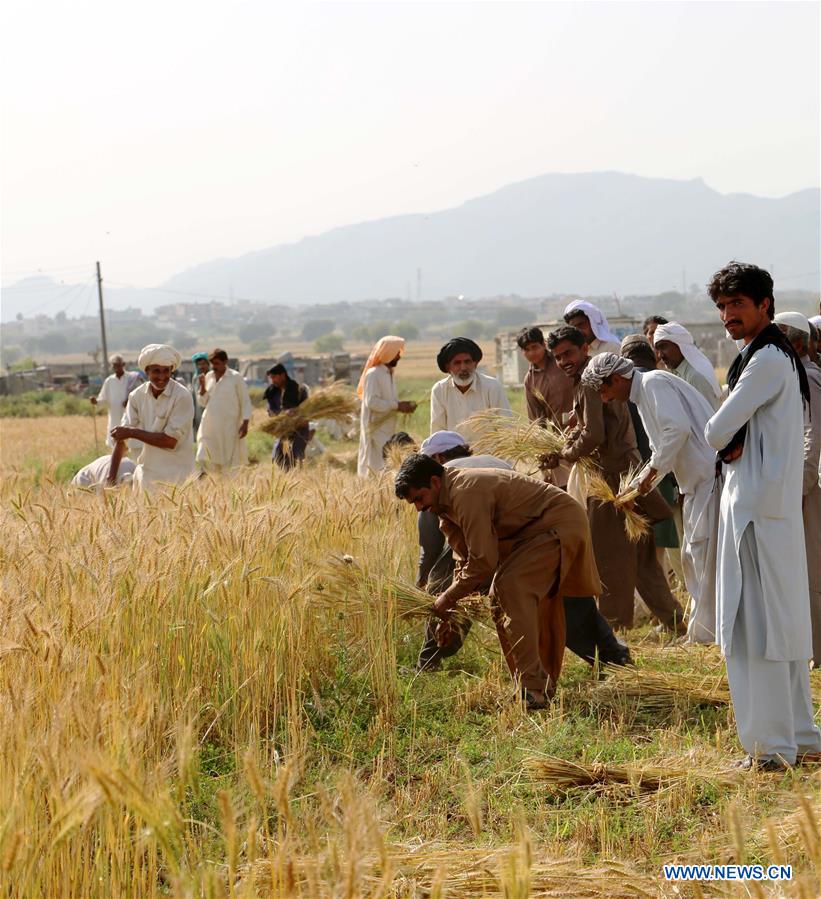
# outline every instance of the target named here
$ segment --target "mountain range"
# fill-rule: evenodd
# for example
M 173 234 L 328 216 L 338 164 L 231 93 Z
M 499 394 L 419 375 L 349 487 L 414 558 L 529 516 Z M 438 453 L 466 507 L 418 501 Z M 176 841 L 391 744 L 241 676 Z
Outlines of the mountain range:
M 608 172 L 572 174 L 547 174 L 510 185 L 451 209 L 423 214 L 409 214 L 354 224 L 231 259 L 218 259 L 183 270 L 153 291 L 107 291 L 107 302 L 114 308 L 132 303 L 146 310 L 192 293 L 205 298 L 230 295 L 267 302 L 294 305 L 416 295 L 419 284 L 423 301 L 458 295 L 477 297 L 502 295 L 541 296 L 552 294 L 650 294 L 694 284 L 703 285 L 713 271 L 734 257 L 771 268 L 778 288 L 818 290 L 821 237 L 821 190 L 812 187 L 777 199 L 717 192 L 700 179 L 682 181 Z

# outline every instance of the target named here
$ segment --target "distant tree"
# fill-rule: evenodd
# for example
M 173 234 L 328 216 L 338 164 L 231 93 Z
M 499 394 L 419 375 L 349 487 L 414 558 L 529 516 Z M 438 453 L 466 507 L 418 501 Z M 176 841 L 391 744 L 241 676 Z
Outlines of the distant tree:
M 48 333 L 37 339 L 37 345 L 39 350 L 46 354 L 52 355 L 64 353 L 68 351 L 70 347 L 69 338 L 63 333 L 58 331 Z
M 261 354 L 267 352 L 270 348 L 270 340 L 262 338 L 250 342 L 248 346 L 250 352 L 257 354 Z
M 314 341 L 314 348 L 317 352 L 324 353 L 332 353 L 344 350 L 344 342 L 342 336 L 337 334 L 324 334 Z
M 477 319 L 469 319 L 461 322 L 457 322 L 453 327 L 449 329 L 453 336 L 463 336 L 475 339 L 483 338 L 485 335 L 485 324 Z
M 19 360 L 15 363 L 11 365 L 11 371 L 23 371 L 36 368 L 37 364 L 34 358 L 29 356 Z
M 503 307 L 497 311 L 496 318 L 497 325 L 514 327 L 533 323 L 535 319 L 534 313 L 527 309 L 522 307 Z
M 332 319 L 316 319 L 305 322 L 302 331 L 302 339 L 308 341 L 314 341 L 319 338 L 329 334 L 334 331 L 335 323 Z
M 276 332 L 275 326 L 269 320 L 258 320 L 254 319 L 244 324 L 238 329 L 237 334 L 240 340 L 244 343 L 250 343 L 256 340 L 272 337 Z
M 170 336 L 171 343 L 176 349 L 185 351 L 192 349 L 198 344 L 198 340 L 196 336 L 186 333 L 175 333 Z
M 4 347 L 3 346 L 1 353 L 4 365 L 7 367 L 11 366 L 21 358 L 23 354 L 23 351 L 21 347 L 16 345 L 9 345 Z
M 354 340 L 365 342 L 371 341 L 371 328 L 367 325 L 359 325 L 352 330 L 351 335 Z
M 419 338 L 420 334 L 419 329 L 414 322 L 404 319 L 396 323 L 394 327 L 393 333 L 406 339 L 407 340 L 414 340 Z

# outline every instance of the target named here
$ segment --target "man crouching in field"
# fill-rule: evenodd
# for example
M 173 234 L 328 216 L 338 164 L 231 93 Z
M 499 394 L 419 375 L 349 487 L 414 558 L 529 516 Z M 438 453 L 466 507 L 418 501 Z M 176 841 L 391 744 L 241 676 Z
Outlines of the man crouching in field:
M 413 453 L 402 463 L 395 480 L 396 495 L 418 509 L 435 512 L 457 562 L 452 584 L 435 600 L 434 612 L 446 622 L 458 601 L 477 591 L 482 583 L 492 576 L 490 595 L 500 642 L 512 674 L 520 680 L 527 709 L 544 708 L 555 691 L 565 647 L 565 620 L 562 596 L 599 595 L 601 586 L 592 552 L 590 532 L 585 510 L 562 490 L 535 479 L 507 470 L 446 468 L 428 456 Z

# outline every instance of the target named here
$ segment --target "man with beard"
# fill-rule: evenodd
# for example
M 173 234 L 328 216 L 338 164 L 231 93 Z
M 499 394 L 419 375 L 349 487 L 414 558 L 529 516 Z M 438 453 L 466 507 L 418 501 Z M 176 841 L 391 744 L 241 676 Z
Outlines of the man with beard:
M 775 302 L 771 274 L 754 265 L 732 262 L 715 274 L 707 289 L 731 338 L 745 343 L 728 372 L 729 397 L 707 423 L 705 436 L 726 472 L 720 510 L 717 588 L 717 632 L 725 661 L 739 739 L 748 756 L 738 763 L 744 770 L 781 768 L 795 764 L 802 754 L 821 751 L 821 733 L 814 723 L 808 664 L 813 652 L 806 555 L 801 510 L 803 467 L 804 421 L 803 406 L 811 398 L 806 372 L 792 345 L 773 322 Z
M 658 560 L 652 530 L 635 543 L 627 539 L 623 513 L 611 504 L 588 498 L 587 507 L 595 555 L 604 588 L 599 597 L 599 609 L 614 627 L 631 628 L 633 623 L 634 595 L 636 588 L 650 610 L 668 630 L 681 635 L 686 634 L 681 606 L 673 596 Z M 577 423 L 561 453 L 550 454 L 543 461 L 544 467 L 555 468 L 562 459 L 574 463 L 591 456 L 601 468 L 603 476 L 613 490 L 618 491 L 620 476 L 641 461 L 628 408 L 625 402 L 603 403 L 597 391 L 582 384 L 582 375 L 590 360 L 585 336 L 577 329 L 567 326 L 549 334 L 548 345 L 561 369 L 574 380 L 574 410 Z M 671 517 L 673 511 L 656 489 L 638 501 L 639 509 L 653 522 Z
M 694 339 L 689 331 L 677 322 L 667 322 L 657 326 L 654 333 L 653 345 L 656 355 L 670 372 L 686 381 L 701 393 L 714 410 L 720 405 L 721 390 L 711 362 L 707 357 L 695 344 Z
M 489 409 L 501 409 L 509 414 L 510 406 L 504 388 L 497 379 L 477 371 L 477 366 L 483 355 L 481 348 L 470 338 L 458 337 L 452 339 L 442 347 L 437 357 L 438 368 L 447 376 L 435 384 L 431 391 L 431 434 L 443 430 L 459 431 L 470 443 L 479 436 L 466 422 L 471 415 Z

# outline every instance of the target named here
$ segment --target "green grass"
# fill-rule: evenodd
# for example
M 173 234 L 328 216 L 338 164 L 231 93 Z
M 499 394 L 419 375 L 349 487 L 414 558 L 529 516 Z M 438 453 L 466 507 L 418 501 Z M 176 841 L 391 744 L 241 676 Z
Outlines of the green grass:
M 94 415 L 95 408 L 86 396 L 70 394 L 60 391 L 37 390 L 11 396 L 0 397 L 0 418 L 16 417 L 21 418 L 29 418 L 51 416 L 78 415 Z

